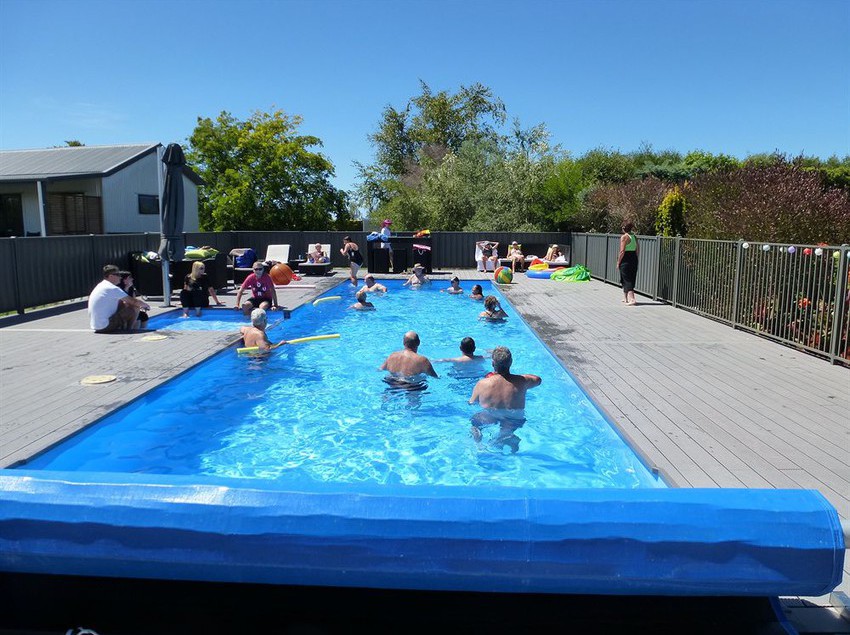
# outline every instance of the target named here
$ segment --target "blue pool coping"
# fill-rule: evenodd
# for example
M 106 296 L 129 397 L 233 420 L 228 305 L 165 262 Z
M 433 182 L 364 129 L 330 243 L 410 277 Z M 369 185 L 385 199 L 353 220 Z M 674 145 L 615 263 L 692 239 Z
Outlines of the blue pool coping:
M 812 490 L 699 489 L 548 490 L 544 489 L 317 484 L 308 491 L 295 491 L 280 483 L 237 479 L 18 470 L 0 470 L 0 571 L 17 573 L 418 590 L 615 595 L 765 596 L 829 594 L 841 581 L 845 544 L 838 513 L 819 492 Z

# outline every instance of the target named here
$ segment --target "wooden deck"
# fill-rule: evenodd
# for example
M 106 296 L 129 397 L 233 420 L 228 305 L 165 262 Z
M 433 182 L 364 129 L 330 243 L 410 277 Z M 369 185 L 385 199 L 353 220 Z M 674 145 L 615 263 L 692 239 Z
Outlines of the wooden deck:
M 850 370 L 696 315 L 639 297 L 638 307 L 623 306 L 619 288 L 599 282 L 563 283 L 518 276 L 503 292 L 639 452 L 676 487 L 808 488 L 820 490 L 844 519 L 850 518 Z M 237 334 L 171 332 L 165 341 L 145 341 L 142 334 L 98 335 L 89 332 L 85 306 L 24 322 L 0 319 L 0 467 L 6 467 L 33 455 L 201 361 L 235 340 Z M 293 309 L 345 279 L 347 272 L 338 269 L 332 277 L 303 279 L 303 288 L 279 288 L 280 303 Z M 118 381 L 100 386 L 80 386 L 81 377 L 101 374 L 118 375 Z M 466 279 L 485 278 L 474 271 L 453 271 L 431 277 L 440 281 L 455 273 Z M 838 590 L 850 595 L 850 568 L 846 563 L 844 580 Z M 514 363 L 515 372 L 535 372 L 517 359 Z M 233 292 L 222 299 L 232 304 Z

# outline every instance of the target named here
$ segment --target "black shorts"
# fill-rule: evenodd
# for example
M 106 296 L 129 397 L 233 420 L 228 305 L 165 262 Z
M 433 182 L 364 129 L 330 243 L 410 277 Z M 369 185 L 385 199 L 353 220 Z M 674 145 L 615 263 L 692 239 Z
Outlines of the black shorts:
M 267 302 L 271 305 L 274 305 L 274 301 L 270 298 L 266 297 L 247 297 L 247 302 L 251 303 L 254 308 L 258 308 L 263 302 Z

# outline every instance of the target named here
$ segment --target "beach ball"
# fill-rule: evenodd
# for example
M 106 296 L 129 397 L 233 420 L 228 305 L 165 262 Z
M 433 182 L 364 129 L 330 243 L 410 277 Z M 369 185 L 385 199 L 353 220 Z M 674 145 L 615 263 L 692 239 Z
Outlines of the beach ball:
M 511 270 L 506 267 L 502 266 L 497 268 L 494 272 L 494 280 L 499 284 L 509 284 L 512 282 L 513 274 Z
M 287 264 L 279 263 L 271 267 L 270 276 L 276 285 L 287 285 L 292 279 L 294 274 L 291 268 Z

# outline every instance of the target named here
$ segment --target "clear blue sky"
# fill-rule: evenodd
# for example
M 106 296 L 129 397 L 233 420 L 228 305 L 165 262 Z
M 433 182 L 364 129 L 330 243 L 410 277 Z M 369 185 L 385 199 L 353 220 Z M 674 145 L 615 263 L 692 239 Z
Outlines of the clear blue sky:
M 367 136 L 376 129 L 385 105 L 400 107 L 420 91 L 420 78 L 438 92 L 478 82 L 488 86 L 525 128 L 545 122 L 555 142 L 576 156 L 598 146 L 630 152 L 646 142 L 656 149 L 703 150 L 742 157 L 761 152 L 843 157 L 850 154 L 850 0 L 457 0 L 317 0 L 313 1 L 261 0 L 0 0 L 0 149 L 51 147 L 75 138 L 88 145 L 186 141 L 199 116 L 215 118 L 223 109 L 243 120 L 253 111 L 278 109 L 304 117 L 301 132 L 322 138 L 322 151 L 335 165 L 337 186 L 347 190 L 355 181 L 354 161 L 371 163 L 374 155 Z

